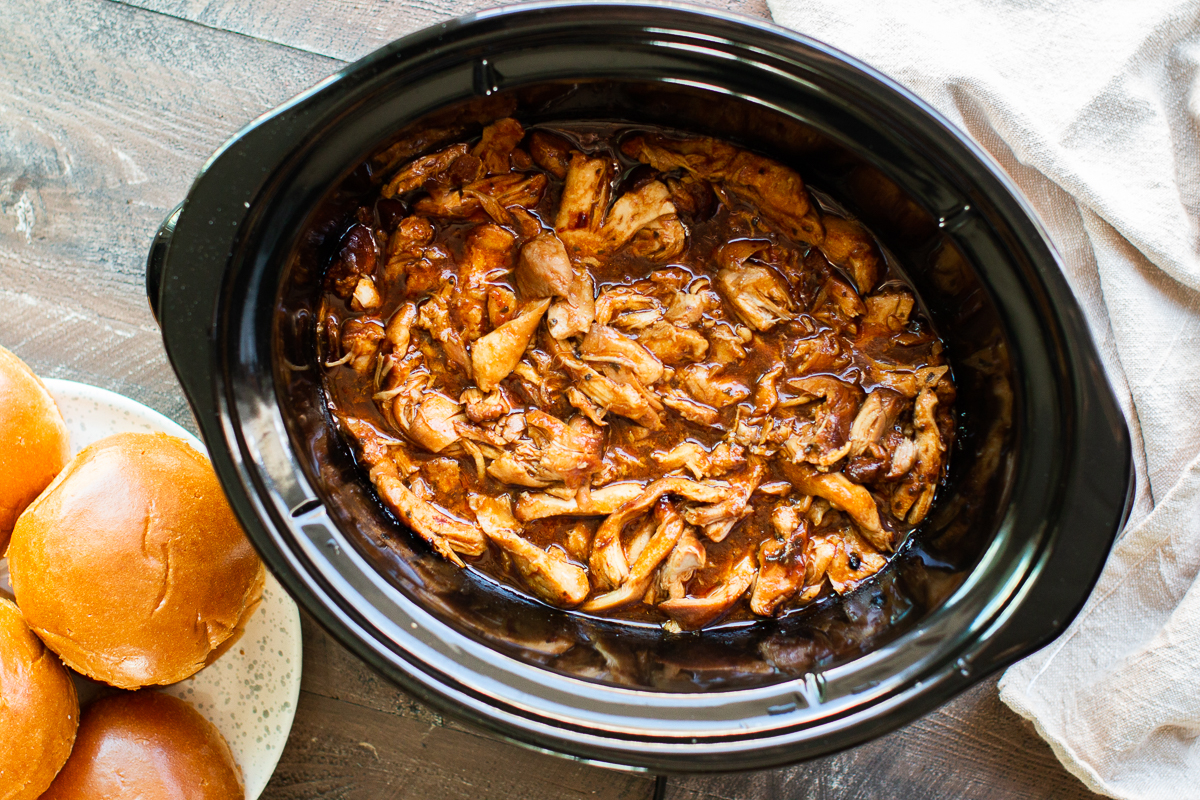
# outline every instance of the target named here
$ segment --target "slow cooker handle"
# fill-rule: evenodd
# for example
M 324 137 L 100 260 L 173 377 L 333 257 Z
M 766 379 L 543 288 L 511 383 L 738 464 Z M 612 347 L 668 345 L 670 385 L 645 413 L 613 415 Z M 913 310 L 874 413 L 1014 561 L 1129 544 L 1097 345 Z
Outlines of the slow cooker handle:
M 967 658 L 972 668 L 984 674 L 999 670 L 1039 650 L 1064 633 L 1079 614 L 1095 587 L 1117 536 L 1129 519 L 1136 493 L 1136 476 L 1132 451 L 1126 438 L 1124 457 L 1125 490 L 1118 524 L 1106 538 L 1096 535 L 1111 526 L 1111 511 L 1101 499 L 1088 504 L 1074 504 L 1088 509 L 1065 525 L 1058 541 L 1037 571 L 1037 577 L 1019 606 L 996 635 L 987 637 L 985 645 Z M 1079 471 L 1094 477 L 1099 466 L 1092 464 L 1092 468 Z
M 167 216 L 161 224 L 154 238 L 147 257 L 146 274 L 146 292 L 153 316 L 161 329 L 161 321 L 159 312 L 163 274 L 167 252 L 184 204 L 180 202 Z

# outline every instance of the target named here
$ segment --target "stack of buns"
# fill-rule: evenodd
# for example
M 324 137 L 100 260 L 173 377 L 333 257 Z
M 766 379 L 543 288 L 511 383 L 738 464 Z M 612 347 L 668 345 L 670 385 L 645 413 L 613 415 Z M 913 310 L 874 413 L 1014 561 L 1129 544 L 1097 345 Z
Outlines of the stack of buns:
M 71 459 L 66 425 L 49 392 L 23 362 L 0 347 L 0 551 L 6 548 L 15 603 L 0 599 L 0 800 L 47 798 L 193 797 L 228 800 L 242 797 L 240 773 L 220 732 L 185 702 L 153 692 L 126 692 L 98 699 L 80 713 L 76 692 L 66 667 L 121 690 L 176 683 L 212 663 L 237 640 L 262 597 L 265 569 L 235 519 L 208 460 L 183 440 L 161 434 L 123 433 L 99 440 Z

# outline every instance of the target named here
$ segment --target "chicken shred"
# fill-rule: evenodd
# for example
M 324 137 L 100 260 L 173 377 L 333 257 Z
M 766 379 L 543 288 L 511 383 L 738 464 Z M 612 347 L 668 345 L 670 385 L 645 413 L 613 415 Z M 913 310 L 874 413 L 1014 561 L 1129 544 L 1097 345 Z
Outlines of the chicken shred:
M 563 551 L 555 549 L 547 551 L 537 547 L 520 535 L 521 525 L 512 514 L 510 502 L 505 494 L 495 497 L 472 494 L 471 503 L 481 527 L 489 539 L 499 545 L 516 563 L 518 570 L 535 593 L 552 604 L 570 608 L 580 604 L 587 598 L 590 588 L 584 569 L 570 562 Z
M 485 393 L 492 393 L 514 369 L 524 353 L 550 303 L 547 298 L 534 302 L 517 317 L 479 338 L 471 347 L 472 367 L 478 389 Z
M 660 498 L 655 509 L 656 530 L 638 554 L 622 584 L 614 590 L 593 598 L 582 607 L 586 611 L 604 611 L 619 607 L 641 600 L 653 581 L 655 570 L 671 554 L 684 532 L 686 525 L 674 506 L 667 498 Z
M 809 523 L 793 505 L 779 505 L 772 511 L 771 520 L 775 535 L 762 541 L 758 551 L 759 569 L 752 593 L 750 604 L 755 613 L 764 616 L 772 616 L 783 602 L 796 593 L 804 585 L 806 570 L 805 552 L 809 537 Z

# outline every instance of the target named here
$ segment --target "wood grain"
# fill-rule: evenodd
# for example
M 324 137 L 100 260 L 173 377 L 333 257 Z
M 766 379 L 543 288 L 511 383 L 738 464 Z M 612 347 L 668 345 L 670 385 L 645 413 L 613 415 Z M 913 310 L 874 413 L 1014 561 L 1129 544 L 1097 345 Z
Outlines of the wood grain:
M 302 693 L 293 734 L 265 798 L 343 797 L 348 798 L 402 797 L 477 800 L 488 798 L 635 798 L 648 800 L 654 791 L 652 777 L 606 770 L 514 747 L 445 719 L 420 704 L 368 668 L 317 627 L 307 615 L 302 615 L 305 642 Z
M 13 350 L 43 375 L 68 378 L 110 388 L 148 404 L 195 430 L 165 356 L 142 289 L 145 252 L 161 219 L 182 197 L 207 156 L 245 123 L 352 60 L 407 32 L 484 6 L 476 0 L 78 0 L 72 4 L 8 0 L 0 4 L 0 305 L 0 344 Z M 443 719 L 373 672 L 306 618 L 304 683 L 293 735 L 264 798 L 608 798 L 651 798 L 654 782 L 647 777 L 601 770 L 515 747 Z M 933 714 L 889 736 L 839 755 L 783 770 L 719 777 L 672 778 L 667 795 L 673 798 L 1066 798 L 1093 797 L 1055 761 L 1048 747 L 998 701 L 994 682 L 988 682 Z M 763 0 L 725 0 L 714 5 L 765 18 Z
M 191 424 L 149 311 L 144 290 L 145 256 L 153 234 L 166 213 L 185 196 L 192 179 L 210 153 L 249 120 L 327 75 L 339 62 L 230 33 L 206 30 L 190 23 L 100 0 L 63 4 L 26 0 L 0 2 L 0 290 L 6 305 L 0 341 L 45 374 L 85 381 L 131 395 L 182 422 Z
M 396 39 L 439 22 L 506 3 L 499 3 L 494 0 L 406 0 L 402 2 L 351 0 L 119 0 L 126 3 L 226 31 L 233 31 L 346 61 L 355 60 Z M 728 11 L 769 20 L 765 0 L 714 0 L 705 4 Z
M 389 798 L 464 800 L 558 800 L 568 798 L 595 798 L 605 800 L 648 800 L 653 791 L 653 779 L 608 772 L 545 755 L 515 754 L 514 749 L 459 730 L 426 725 L 371 710 L 347 708 L 346 704 L 316 694 L 302 693 L 291 737 L 265 798 L 343 798 L 347 800 L 381 800 Z
M 304 669 L 301 687 L 303 691 L 341 701 L 352 705 L 401 717 L 425 726 L 452 726 L 462 730 L 466 729 L 448 720 L 416 701 L 403 691 L 368 667 L 316 624 L 308 614 L 301 612 L 304 641 Z
M 316 694 L 302 693 L 292 735 L 265 798 L 337 798 L 347 800 L 381 800 L 389 798 L 464 800 L 505 800 L 518 797 L 528 800 L 557 800 L 565 798 L 596 798 L 600 800 L 648 800 L 653 789 L 653 780 L 620 774 L 600 774 L 600 770 L 549 756 L 514 755 L 513 749 L 458 730 L 425 725 L 372 710 L 347 708 L 346 704 Z
M 1012 713 L 999 699 L 993 678 L 976 687 L 940 709 L 894 733 L 848 751 L 791 768 L 736 775 L 671 780 L 666 800 L 733 800 L 737 798 L 805 798 L 809 800 L 892 800 L 908 798 L 971 798 L 977 800 L 1081 800 L 1098 797 L 1062 768 L 1047 744 L 1038 738 L 1029 724 Z

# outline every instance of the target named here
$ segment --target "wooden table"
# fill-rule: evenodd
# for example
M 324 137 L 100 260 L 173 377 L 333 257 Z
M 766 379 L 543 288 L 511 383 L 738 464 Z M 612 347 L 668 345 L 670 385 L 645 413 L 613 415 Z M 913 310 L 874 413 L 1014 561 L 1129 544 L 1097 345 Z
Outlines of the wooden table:
M 126 394 L 195 429 L 148 309 L 143 286 L 145 254 L 159 222 L 186 193 L 196 171 L 213 150 L 251 119 L 397 36 L 489 4 L 466 0 L 5 0 L 0 6 L 0 342 L 46 376 L 77 380 Z M 520 749 L 443 719 L 376 675 L 306 618 L 304 682 L 292 736 L 265 797 L 284 798 L 650 798 L 657 787 L 650 776 L 604 770 Z M 1031 728 L 1000 703 L 993 679 L 905 729 L 854 750 L 789 769 L 720 777 L 671 778 L 664 791 L 667 798 L 1057 798 L 1095 797 L 1063 769 Z M 728 8 L 759 17 L 769 16 L 763 0 L 724 0 Z

